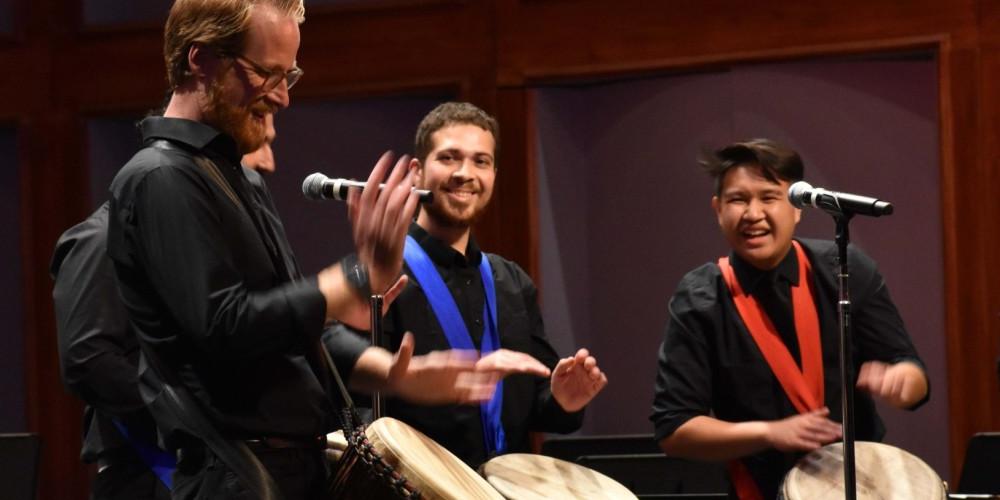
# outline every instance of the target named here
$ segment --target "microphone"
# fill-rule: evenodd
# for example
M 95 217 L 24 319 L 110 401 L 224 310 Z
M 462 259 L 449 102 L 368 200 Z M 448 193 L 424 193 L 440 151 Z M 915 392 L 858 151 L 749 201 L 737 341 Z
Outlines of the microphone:
M 815 188 L 805 181 L 797 181 L 789 187 L 789 200 L 796 208 L 804 208 L 810 206 L 822 209 L 834 215 L 852 215 L 856 214 L 876 217 L 893 214 L 893 207 L 891 203 L 874 198 L 859 195 L 829 191 L 822 188 Z
M 342 201 L 346 201 L 350 187 L 362 189 L 366 186 L 364 182 L 344 179 L 340 178 L 332 179 L 321 173 L 313 173 L 305 178 L 302 185 L 302 192 L 307 199 L 317 201 L 327 199 L 332 199 Z M 433 199 L 433 192 L 426 190 L 412 188 L 419 196 L 420 203 L 432 203 Z M 379 184 L 379 190 L 384 188 L 386 184 Z

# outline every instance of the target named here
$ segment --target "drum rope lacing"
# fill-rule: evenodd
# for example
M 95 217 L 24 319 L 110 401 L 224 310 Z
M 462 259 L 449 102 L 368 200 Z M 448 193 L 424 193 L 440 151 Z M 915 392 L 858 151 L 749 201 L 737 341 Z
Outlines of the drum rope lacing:
M 390 485 L 400 498 L 416 500 L 423 498 L 421 494 L 403 475 L 399 473 L 380 456 L 367 439 L 363 426 L 359 426 L 347 437 L 352 447 L 357 451 L 360 460 L 365 463 L 369 472 Z

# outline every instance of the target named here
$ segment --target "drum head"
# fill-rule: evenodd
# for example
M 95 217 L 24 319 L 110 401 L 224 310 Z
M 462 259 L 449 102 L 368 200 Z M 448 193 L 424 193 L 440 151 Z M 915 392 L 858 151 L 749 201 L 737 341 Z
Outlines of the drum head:
M 583 466 L 546 456 L 526 454 L 506 454 L 494 458 L 481 466 L 481 472 L 490 484 L 508 499 L 528 500 L 567 499 L 625 499 L 636 500 L 636 496 L 621 484 L 606 476 Z
M 425 499 L 462 500 L 476 500 L 481 499 L 504 500 L 488 483 L 463 462 L 437 443 L 403 422 L 387 417 L 377 420 L 366 429 L 365 433 L 374 450 L 391 466 L 404 476 L 415 487 L 419 490 Z
M 946 499 L 946 492 L 942 480 L 928 465 L 913 455 L 896 447 L 874 442 L 855 442 L 855 456 L 857 487 L 856 491 L 858 500 L 891 500 Z M 805 457 L 786 475 L 782 489 L 783 498 L 787 500 L 838 500 L 844 498 L 844 481 L 842 443 L 834 443 L 812 452 Z

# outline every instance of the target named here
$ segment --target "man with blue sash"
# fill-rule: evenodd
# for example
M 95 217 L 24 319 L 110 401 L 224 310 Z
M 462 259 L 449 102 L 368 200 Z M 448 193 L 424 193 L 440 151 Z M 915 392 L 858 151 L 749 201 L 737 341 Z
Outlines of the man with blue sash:
M 405 331 L 414 334 L 418 352 L 455 348 L 480 350 L 482 357 L 476 367 L 505 375 L 492 400 L 477 407 L 451 405 L 419 407 L 396 399 L 387 400 L 387 414 L 411 424 L 474 468 L 496 454 L 530 451 L 529 431 L 568 433 L 580 428 L 584 407 L 608 382 L 594 358 L 583 348 L 573 356 L 560 359 L 545 336 L 534 283 L 518 265 L 499 256 L 482 252 L 472 237 L 471 227 L 491 199 L 497 168 L 495 161 L 499 128 L 495 119 L 470 103 L 441 104 L 424 118 L 417 132 L 414 158 L 409 167 L 417 173 L 416 187 L 433 191 L 433 203 L 424 206 L 409 231 L 403 257 L 410 282 L 390 308 L 383 326 L 388 349 L 398 346 Z

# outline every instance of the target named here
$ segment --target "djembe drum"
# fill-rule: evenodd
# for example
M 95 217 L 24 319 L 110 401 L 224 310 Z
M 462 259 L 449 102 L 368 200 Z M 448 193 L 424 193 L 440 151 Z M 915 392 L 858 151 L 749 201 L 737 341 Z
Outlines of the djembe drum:
M 386 416 L 377 420 L 363 430 L 359 428 L 346 436 L 346 448 L 337 461 L 334 474 L 328 490 L 328 499 L 361 499 L 386 500 L 403 498 L 433 500 L 505 500 L 487 482 L 455 456 L 426 436 L 403 422 Z M 335 443 L 341 439 L 332 434 L 327 441 Z
M 479 470 L 489 483 L 507 499 L 514 500 L 583 499 L 636 500 L 636 496 L 621 484 L 598 472 L 582 466 L 547 456 L 539 455 L 513 453 L 495 457 L 481 466 Z
M 857 500 L 943 500 L 947 498 L 945 485 L 938 475 L 925 463 L 913 455 L 898 448 L 880 443 L 859 441 L 855 443 Z M 845 498 L 842 443 L 833 443 L 805 455 L 786 476 L 779 494 L 779 500 L 839 500 Z

